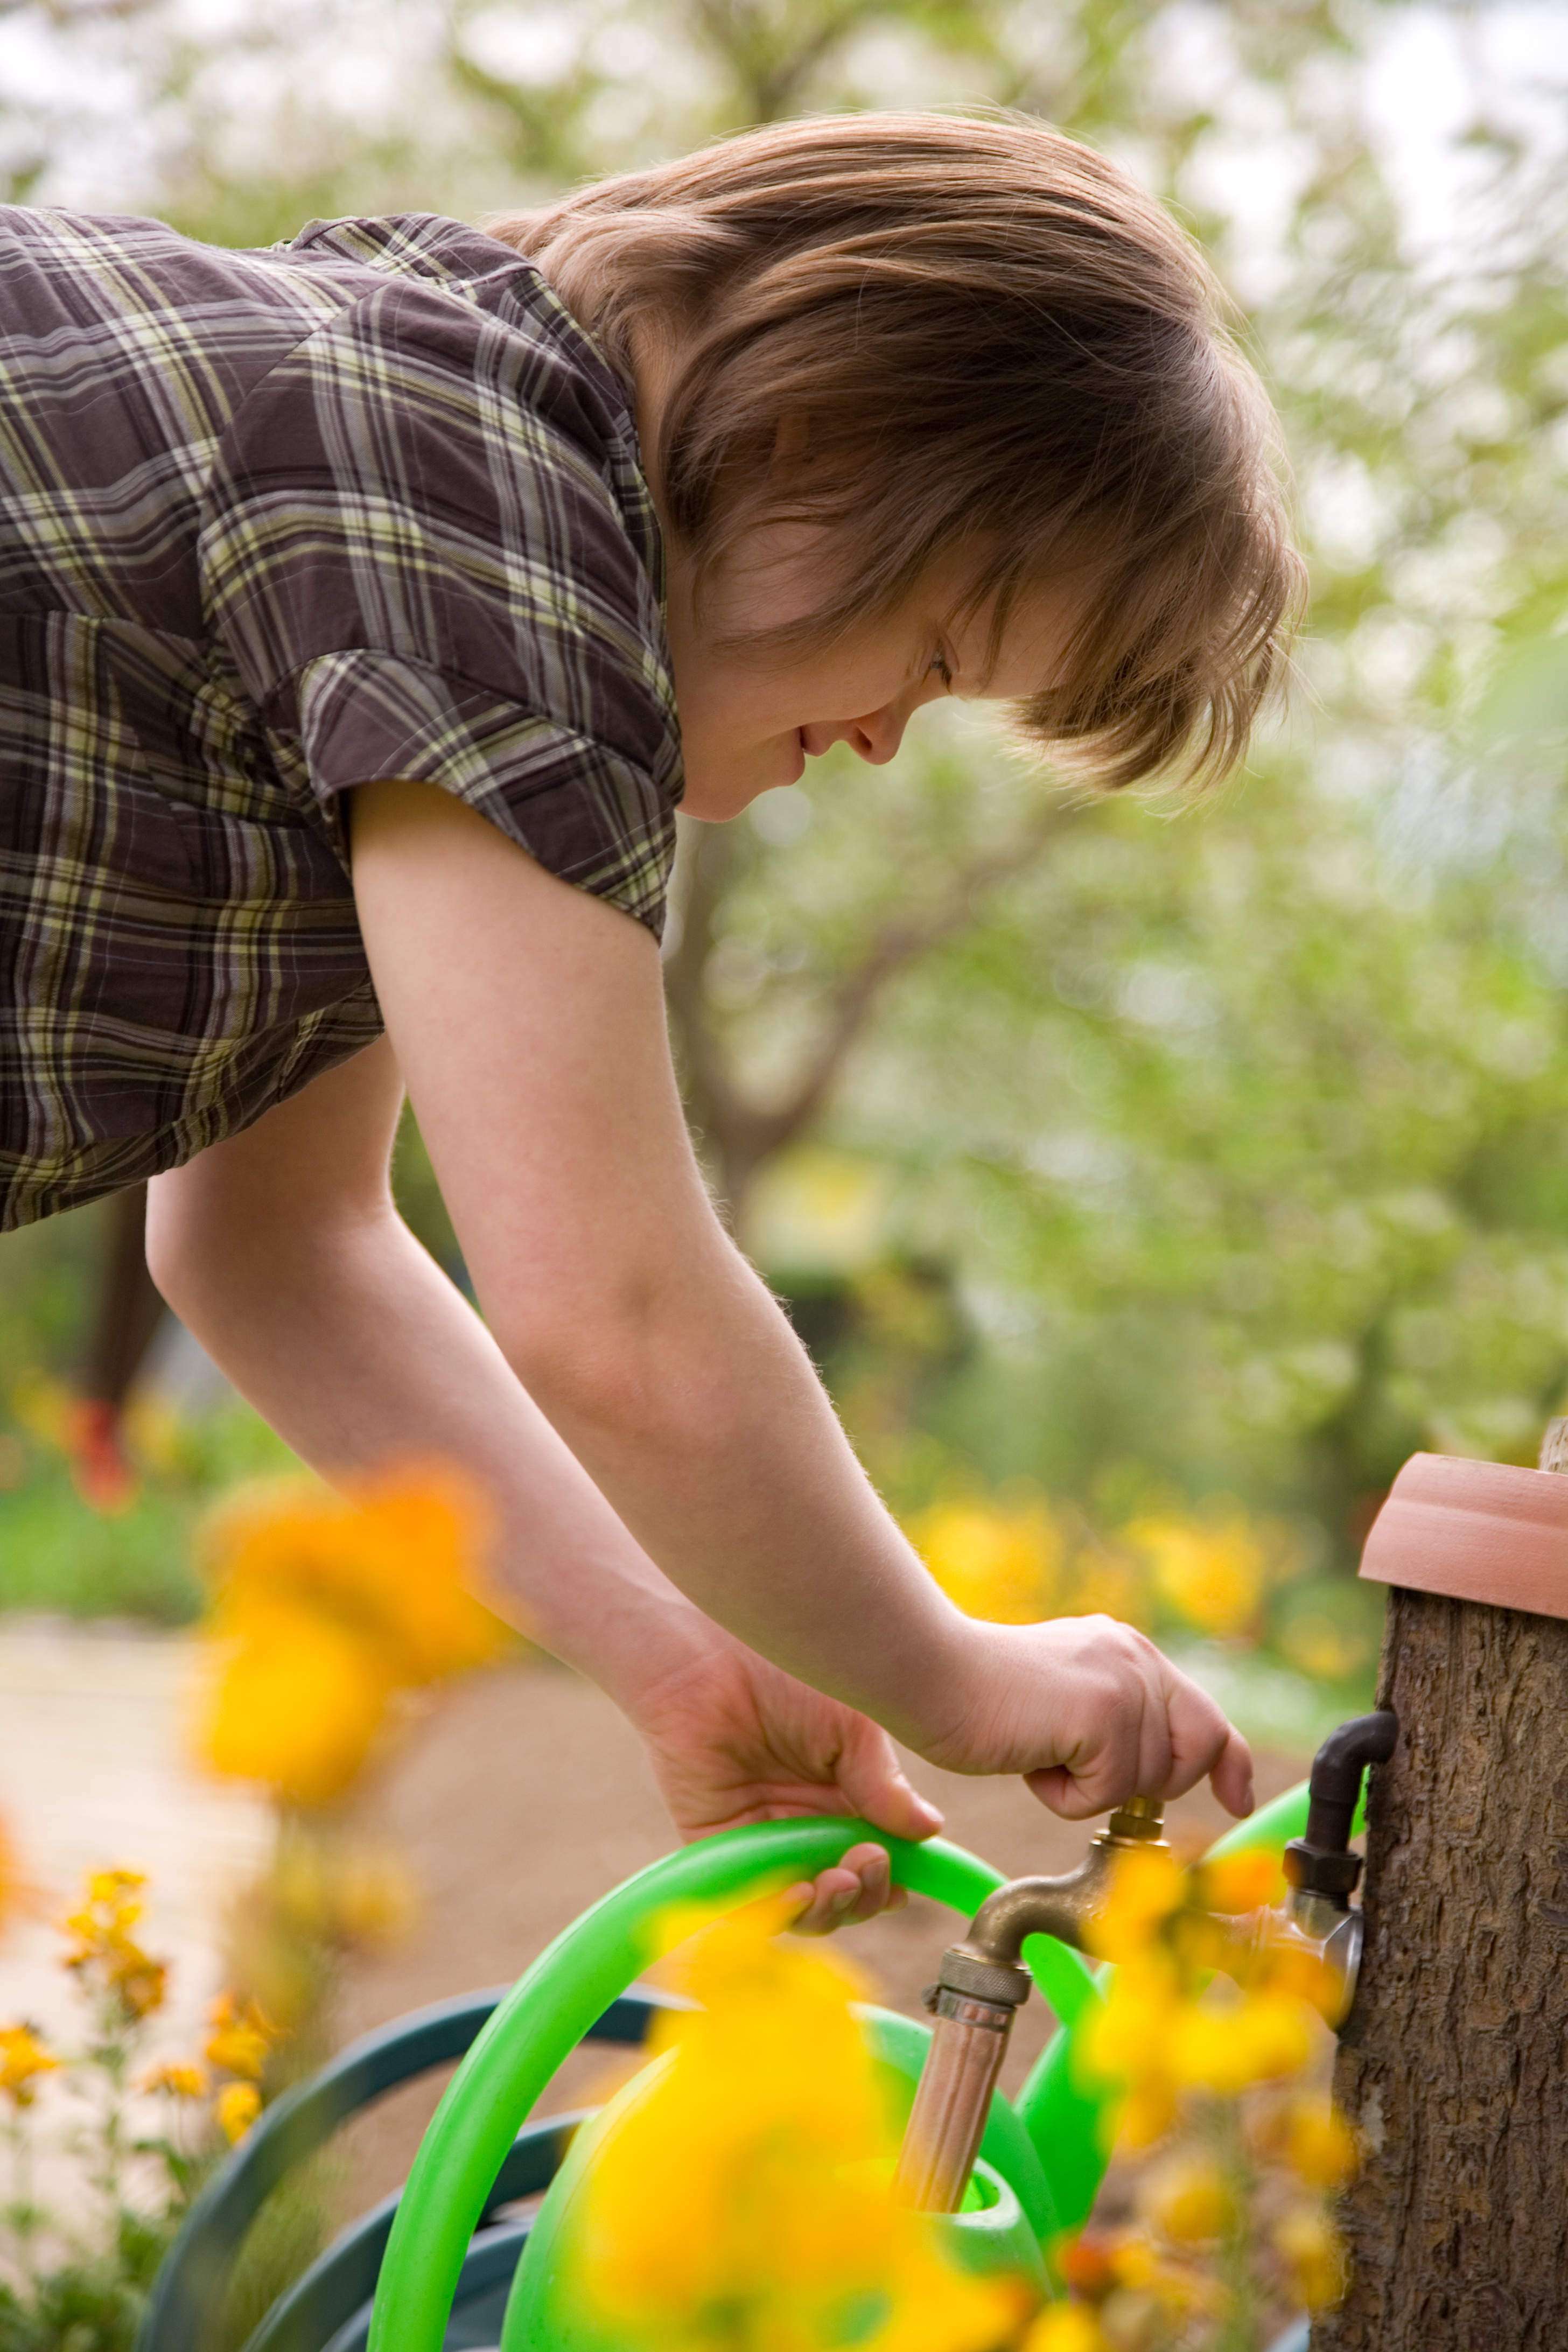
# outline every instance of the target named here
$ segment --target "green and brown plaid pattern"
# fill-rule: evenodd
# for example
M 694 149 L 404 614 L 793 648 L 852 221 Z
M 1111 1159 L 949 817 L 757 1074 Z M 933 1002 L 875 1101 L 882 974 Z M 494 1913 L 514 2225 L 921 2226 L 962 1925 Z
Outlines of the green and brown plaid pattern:
M 430 780 L 477 807 L 551 870 L 659 929 L 680 782 L 679 740 L 661 609 L 662 556 L 624 390 L 529 264 L 473 229 L 429 216 L 317 224 L 285 248 L 248 254 L 200 247 L 155 222 L 0 209 L 0 1227 L 22 1224 L 183 1162 L 373 1040 L 381 1024 L 353 913 L 339 794 L 381 775 Z

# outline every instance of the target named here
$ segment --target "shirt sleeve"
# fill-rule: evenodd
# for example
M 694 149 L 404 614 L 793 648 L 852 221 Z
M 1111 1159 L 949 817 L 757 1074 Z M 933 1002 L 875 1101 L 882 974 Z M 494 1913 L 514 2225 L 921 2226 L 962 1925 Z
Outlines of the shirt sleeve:
M 499 278 L 487 300 L 402 279 L 374 289 L 316 329 L 249 394 L 232 419 L 215 464 L 200 560 L 208 626 L 225 642 L 268 730 L 286 738 L 322 802 L 354 784 L 390 775 L 431 782 L 476 807 L 550 870 L 660 929 L 680 783 L 679 733 L 660 604 L 657 533 L 619 391 L 583 338 L 576 352 Z

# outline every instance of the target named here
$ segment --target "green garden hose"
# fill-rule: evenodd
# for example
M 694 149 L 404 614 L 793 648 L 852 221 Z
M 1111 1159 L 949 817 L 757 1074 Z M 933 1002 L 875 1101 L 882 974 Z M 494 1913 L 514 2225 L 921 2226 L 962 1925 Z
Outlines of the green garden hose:
M 558 1937 L 525 1973 L 468 2052 L 425 2135 L 397 2211 L 378 2284 L 368 2352 L 440 2352 L 461 2267 L 485 2200 L 513 2137 L 562 2061 L 650 1958 L 651 1929 L 661 1913 L 680 1903 L 731 1905 L 816 1876 L 857 1843 L 872 1840 L 889 1852 L 893 1881 L 969 1917 L 1004 1881 L 988 1864 L 942 1839 L 916 1843 L 888 1836 L 864 1822 L 819 1818 L 757 1825 L 706 1839 L 663 1858 L 602 1899 Z M 1018 2098 L 1016 2109 L 1040 2157 L 1064 2228 L 1078 2227 L 1088 2213 L 1106 2163 L 1100 2127 L 1105 2100 L 1077 2080 L 1072 2062 L 1078 2037 L 1100 2000 L 1095 1970 L 1075 1952 L 1047 1937 L 1026 1941 L 1023 1957 L 1062 2026 Z M 1305 1823 L 1305 1783 L 1225 1834 L 1215 1853 L 1279 1848 Z

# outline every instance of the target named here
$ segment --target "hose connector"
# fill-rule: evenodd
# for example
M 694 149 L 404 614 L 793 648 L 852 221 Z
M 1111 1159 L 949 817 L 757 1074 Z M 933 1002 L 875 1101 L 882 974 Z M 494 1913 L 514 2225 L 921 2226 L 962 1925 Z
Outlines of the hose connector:
M 1342 1724 L 1321 1745 L 1312 1765 L 1309 1786 L 1309 1811 L 1304 1837 L 1288 1843 L 1282 1858 L 1286 1878 L 1293 1891 L 1323 1898 L 1341 1913 L 1349 1909 L 1349 1896 L 1359 1882 L 1362 1860 L 1349 1850 L 1349 1841 L 1366 1768 L 1391 1759 L 1398 1738 L 1398 1718 L 1389 1710 L 1381 1710 Z
M 1345 1722 L 1322 1743 L 1310 1771 L 1306 1834 L 1287 1845 L 1281 1861 L 1289 1891 L 1279 1920 L 1278 1936 L 1311 1951 L 1328 1971 L 1332 1995 L 1328 2021 L 1338 2029 L 1348 2014 L 1354 1999 L 1364 1943 L 1364 1920 L 1360 1910 L 1352 1910 L 1349 1899 L 1361 1878 L 1362 1858 L 1350 1851 L 1349 1841 L 1366 1769 L 1393 1757 L 1399 1726 L 1393 1712 L 1383 1710 Z

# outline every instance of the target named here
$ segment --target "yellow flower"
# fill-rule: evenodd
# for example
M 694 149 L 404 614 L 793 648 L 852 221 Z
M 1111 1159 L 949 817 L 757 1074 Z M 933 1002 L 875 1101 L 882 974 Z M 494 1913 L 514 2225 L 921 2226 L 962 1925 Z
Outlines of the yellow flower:
M 65 1919 L 66 1931 L 77 1940 L 61 1962 L 89 1990 L 114 2000 L 130 2020 L 139 2021 L 156 2011 L 163 2002 L 167 1965 L 149 1956 L 132 1934 L 145 1910 L 139 1893 L 147 1882 L 144 1874 L 117 1868 L 89 1874 L 82 1905 Z
M 394 1693 L 485 1662 L 510 1638 L 506 1629 L 472 1594 L 485 1541 L 485 1516 L 469 1492 L 447 1474 L 406 1472 L 363 1483 L 347 1498 L 293 1486 L 249 1496 L 213 1521 L 206 1538 L 207 1564 L 216 1590 L 207 1631 L 216 1649 L 195 1736 L 201 1753 L 221 1773 L 268 1782 L 281 1797 L 302 1805 L 329 1801 L 348 1787 L 368 1757 Z
M 1210 2159 L 1193 2153 L 1175 2157 L 1156 2167 L 1139 2186 L 1138 2207 L 1172 2242 L 1180 2245 L 1203 2245 L 1221 2239 L 1237 2222 L 1237 2206 L 1231 2188 L 1221 2169 Z
M 13 1384 L 8 1398 L 11 1412 L 26 1432 L 56 1451 L 64 1452 L 68 1446 L 73 1412 L 77 1402 L 74 1391 L 67 1385 L 46 1375 L 33 1371 Z
M 29 1880 L 22 1865 L 16 1847 L 6 1826 L 0 1822 L 0 1932 L 16 1913 L 38 1906 L 37 1891 Z
M 1107 2078 L 1134 2078 L 1166 2064 L 1173 2021 L 1182 1999 L 1175 1974 L 1157 1954 L 1125 1962 L 1110 1983 L 1104 2003 L 1087 2021 L 1079 2046 L 1091 2074 Z
M 1312 1953 L 1285 1942 L 1233 1940 L 1209 1906 L 1251 1911 L 1275 1891 L 1273 1864 L 1247 1855 L 1184 1874 L 1167 1852 L 1140 1848 L 1121 1857 L 1107 1901 L 1090 1930 L 1093 1949 L 1117 1963 L 1101 2008 L 1087 2021 L 1077 2046 L 1082 2073 L 1119 2094 L 1105 2114 L 1107 2124 L 1131 2149 L 1150 2147 L 1172 2128 L 1189 2090 L 1233 2099 L 1253 2084 L 1299 2073 L 1310 2057 L 1316 2026 L 1313 2011 L 1328 2004 L 1327 1973 Z
M 1329 2190 L 1339 2188 L 1352 2179 L 1359 2167 L 1359 2153 L 1355 2136 L 1340 2112 L 1327 2101 L 1292 2100 L 1286 2115 L 1281 2153 L 1299 2176 L 1310 2186 Z
M 1093 2313 L 1080 2304 L 1058 2304 L 1048 2306 L 1033 2323 L 1019 2346 L 1019 2352 L 1110 2352 L 1108 2342 Z
M 1097 1956 L 1121 1962 L 1143 1952 L 1159 1928 L 1181 1907 L 1189 1891 L 1181 1867 L 1167 1848 L 1152 1846 L 1132 1849 L 1118 1855 L 1108 1898 L 1089 1925 L 1089 1941 Z
M 927 2222 L 894 2204 L 888 2185 L 898 2138 L 882 2085 L 849 2005 L 860 1987 L 828 1956 L 776 1944 L 785 1908 L 770 1902 L 710 1926 L 685 1954 L 684 1982 L 702 2006 L 662 2020 L 655 2048 L 670 2061 L 601 2147 L 588 2178 L 578 2253 L 583 2293 L 641 2346 L 689 2352 L 700 2346 L 805 2347 L 827 2341 L 846 2305 L 870 2301 L 883 2317 L 861 2340 L 879 2352 L 986 2352 L 1022 2315 L 1011 2289 L 962 2276 L 945 2263 Z
M 193 2062 L 164 2061 L 151 2068 L 139 2078 L 135 2087 L 143 2094 L 166 2095 L 192 2101 L 207 2098 L 211 2089 L 210 2078 L 203 2067 Z
M 971 1501 L 938 1504 L 910 1524 L 910 1538 L 942 1588 L 965 1614 L 996 1622 L 1037 1622 L 1048 1614 L 1063 1556 L 1062 1535 L 1043 1501 L 1008 1507 L 996 1503 Z
M 1198 1870 L 1198 1898 L 1208 1909 L 1226 1915 L 1239 1915 L 1276 1905 L 1284 1891 L 1283 1874 L 1276 1856 L 1263 1852 L 1251 1852 L 1204 1860 Z
M 83 1901 L 78 1911 L 67 1916 L 66 1926 L 86 1947 L 125 1938 L 141 1919 L 145 1907 L 139 1892 L 147 1884 L 146 1874 L 115 1867 L 88 1874 Z
M 1348 2275 L 1344 2245 L 1325 2215 L 1315 2210 L 1301 2208 L 1285 2213 L 1272 2231 L 1273 2242 L 1285 2262 L 1299 2298 L 1314 2313 L 1333 2306 L 1343 2294 Z
M 325 1803 L 342 1793 L 362 1769 L 383 1723 L 393 1689 L 384 1654 L 342 1626 L 301 1610 L 256 1606 L 215 1662 L 217 1668 L 205 1693 L 205 1718 L 197 1734 L 206 1762 L 226 1776 L 265 1782 L 282 1799 L 302 1805 Z
M 1151 2073 L 1135 2080 L 1118 2107 L 1113 2108 L 1108 2120 L 1113 2127 L 1113 2135 L 1133 2151 L 1152 2147 L 1171 2130 L 1178 2116 L 1178 2087 L 1167 2073 Z
M 510 1638 L 506 1629 L 468 1588 L 480 1577 L 489 1518 L 472 1490 L 447 1470 L 405 1470 L 361 1482 L 342 1496 L 300 1485 L 265 1490 L 231 1506 L 212 1523 L 205 1541 L 207 1565 L 217 1590 L 219 1617 L 256 1605 L 291 1608 L 332 1620 L 387 1654 L 387 1673 L 398 1685 L 424 1684 L 491 1658 Z
M 1148 1580 L 1141 1563 L 1131 1553 L 1100 1543 L 1082 1549 L 1076 1558 L 1059 1605 L 1061 1615 L 1103 1613 L 1147 1630 L 1152 1616 Z
M 254 2083 L 261 2079 L 271 2047 L 281 2038 L 280 2029 L 269 2020 L 254 2000 L 241 2000 L 232 1992 L 224 1992 L 215 2003 L 211 2014 L 211 2032 L 204 2052 L 211 2065 Z
M 0 2029 L 0 2091 L 19 2108 L 30 2105 L 36 2095 L 36 2084 L 39 2075 L 58 2069 L 62 2063 L 46 2051 L 34 2028 L 25 2023 Z
M 274 1870 L 273 1893 L 279 1910 L 290 1927 L 315 1943 L 337 1947 L 372 1948 L 396 1939 L 408 1929 L 418 1911 L 418 1887 L 405 1864 L 395 1853 L 374 1847 L 335 1841 L 325 1844 L 300 1829 L 284 1843 Z
M 241 2081 L 229 2084 L 219 2093 L 216 2105 L 216 2114 L 220 2127 L 231 2145 L 242 2138 L 255 2122 L 261 2110 L 260 2092 L 253 2083 Z
M 1336 2021 L 1342 1990 L 1332 1972 L 1313 1951 L 1288 1943 L 1267 1945 L 1258 1959 L 1258 1979 L 1278 1994 L 1287 1995 L 1331 2021 Z
M 1268 1579 L 1270 1550 L 1259 1532 L 1239 1515 L 1210 1521 L 1153 1517 L 1132 1523 L 1122 1533 L 1148 1559 L 1156 1589 L 1163 1600 L 1189 1624 L 1217 1638 L 1231 1638 L 1247 1630 L 1256 1620 Z
M 1235 2096 L 1253 2084 L 1296 2073 L 1307 2063 L 1312 2050 L 1308 2011 L 1296 1997 L 1266 1991 L 1248 1992 L 1231 2003 L 1187 2005 L 1174 2021 L 1171 2065 L 1178 2080 L 1207 2089 L 1220 2096 Z

